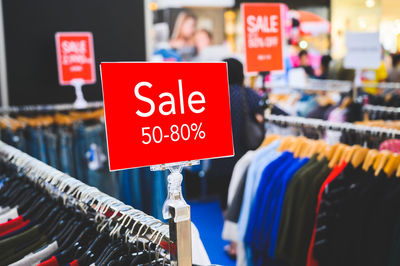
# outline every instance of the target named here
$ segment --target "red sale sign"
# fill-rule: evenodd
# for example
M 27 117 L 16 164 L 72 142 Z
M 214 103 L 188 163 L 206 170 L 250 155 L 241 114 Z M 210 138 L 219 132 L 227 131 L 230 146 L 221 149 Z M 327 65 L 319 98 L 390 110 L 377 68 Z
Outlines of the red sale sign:
M 244 31 L 245 53 L 246 57 L 245 66 L 247 72 L 256 72 L 278 70 L 284 70 L 284 59 L 283 55 L 284 41 L 283 37 L 284 31 L 284 15 L 285 5 L 276 3 L 244 3 L 240 5 L 243 19 Z
M 93 42 L 93 37 L 91 32 L 59 32 L 55 34 L 56 44 L 57 60 L 59 76 L 59 83 L 62 85 L 71 85 L 75 79 L 80 83 L 83 84 L 91 84 L 96 82 L 95 66 Z
M 101 72 L 103 91 L 110 170 L 115 170 L 177 162 L 230 156 L 234 155 L 231 123 L 227 69 L 226 63 L 176 63 L 120 62 L 118 63 L 101 63 Z

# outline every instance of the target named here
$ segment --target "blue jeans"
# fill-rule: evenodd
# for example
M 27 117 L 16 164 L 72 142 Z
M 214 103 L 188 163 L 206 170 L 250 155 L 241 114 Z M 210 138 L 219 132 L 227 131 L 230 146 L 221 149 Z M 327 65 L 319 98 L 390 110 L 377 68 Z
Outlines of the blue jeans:
M 48 164 L 53 167 L 55 168 L 59 168 L 59 162 L 58 141 L 58 137 L 53 128 L 49 127 L 49 128 L 44 129 L 43 136 L 44 134 L 44 140 L 46 152 L 46 156 L 48 160 Z
M 60 126 L 58 129 L 59 157 L 59 169 L 63 172 L 71 176 L 75 176 L 74 164 L 73 143 L 73 137 L 69 127 L 64 126 Z
M 107 151 L 105 141 L 105 129 L 104 124 L 100 123 L 99 124 L 87 126 L 85 128 L 86 155 L 88 169 L 87 172 L 88 183 L 89 185 L 97 187 L 99 190 L 116 198 L 120 198 L 119 195 L 118 176 L 116 172 L 110 172 L 108 168 L 107 157 Z
M 6 128 L 1 130 L 1 139 L 6 143 L 20 150 L 25 152 L 26 150 L 26 141 L 23 133 L 24 133 L 22 129 L 17 129 L 19 130 L 14 131 L 10 128 Z
M 140 175 L 140 169 L 130 169 L 128 170 L 123 170 L 118 172 L 119 176 L 120 192 L 120 199 L 126 204 L 133 206 L 134 208 L 142 210 L 143 209 L 142 198 L 144 195 L 142 192 L 142 181 Z
M 25 134 L 27 141 L 26 147 L 27 149 L 27 153 L 32 156 L 40 160 L 45 163 L 47 163 L 46 151 L 44 138 L 43 131 L 41 127 L 35 127 L 35 128 L 28 126 L 26 130 L 26 134 Z
M 82 122 L 76 122 L 73 126 L 73 133 L 74 152 L 75 172 L 75 177 L 80 180 L 86 183 L 88 182 L 88 180 L 87 175 L 88 171 L 86 155 L 87 150 L 86 150 L 85 127 L 84 123 Z

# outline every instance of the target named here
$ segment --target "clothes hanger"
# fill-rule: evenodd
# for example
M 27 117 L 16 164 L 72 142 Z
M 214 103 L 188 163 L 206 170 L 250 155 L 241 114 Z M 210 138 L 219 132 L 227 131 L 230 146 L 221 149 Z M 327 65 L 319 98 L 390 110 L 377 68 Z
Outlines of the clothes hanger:
M 350 161 L 354 168 L 356 168 L 363 163 L 369 151 L 369 149 L 367 148 L 360 147 L 362 148 L 355 150 L 353 155 Z
M 305 137 L 301 136 L 299 137 L 298 137 L 294 143 L 293 152 L 295 158 L 298 158 L 299 156 L 302 152 L 305 147 L 306 147 L 306 143 L 307 139 Z
M 324 156 L 329 161 L 331 160 L 336 150 L 339 146 L 339 143 L 332 145 L 327 145 L 326 149 L 322 152 L 320 154 L 318 157 L 318 160 L 321 160 Z
M 286 150 L 290 150 L 289 149 L 292 145 L 294 142 L 296 138 L 297 137 L 291 136 L 287 136 L 289 137 L 284 137 L 282 140 L 281 145 L 279 146 L 277 150 L 280 152 L 282 152 Z
M 372 165 L 374 164 L 375 160 L 379 153 L 379 151 L 375 149 L 370 149 L 367 154 L 362 167 L 365 172 L 367 172 Z
M 396 171 L 399 168 L 400 164 L 400 155 L 398 154 L 392 154 L 386 164 L 384 168 L 384 171 L 388 177 L 391 177 Z
M 261 145 L 260 144 L 260 148 L 267 146 L 276 140 L 281 138 L 281 136 L 280 135 L 272 134 L 267 136 L 266 136 L 263 141 Z
M 347 146 L 347 145 L 340 143 L 339 143 L 332 156 L 330 160 L 328 165 L 331 169 L 338 164 L 341 156 L 344 150 Z
M 384 168 L 387 162 L 392 154 L 390 151 L 384 150 L 385 151 L 380 151 L 373 165 L 373 169 L 375 170 L 374 175 L 377 176 L 380 174 L 380 173 Z
M 362 148 L 360 145 L 353 145 L 351 146 L 347 146 L 343 152 L 341 157 L 338 163 L 339 165 L 344 162 L 348 163 L 350 162 L 353 155 L 356 151 Z

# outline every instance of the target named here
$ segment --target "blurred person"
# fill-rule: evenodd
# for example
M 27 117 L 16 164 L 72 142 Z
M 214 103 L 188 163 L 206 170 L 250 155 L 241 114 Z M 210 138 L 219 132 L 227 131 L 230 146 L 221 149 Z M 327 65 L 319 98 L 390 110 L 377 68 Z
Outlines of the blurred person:
M 316 77 L 319 79 L 328 79 L 329 77 L 329 75 L 330 63 L 332 59 L 330 55 L 323 55 L 321 59 L 321 64 L 320 68 L 321 70 L 321 74 L 318 76 Z
M 206 48 L 212 45 L 212 34 L 208 30 L 202 29 L 198 31 L 197 31 L 195 35 L 195 44 L 198 54 L 201 54 L 205 48 Z
M 387 82 L 400 82 L 400 54 L 394 54 L 392 57 L 392 63 L 393 67 L 391 71 L 389 73 L 387 80 Z
M 304 70 L 309 78 L 311 78 L 315 77 L 315 73 L 313 68 L 312 67 L 309 62 L 308 53 L 306 50 L 301 50 L 298 55 L 299 57 L 300 63 L 299 67 L 304 69 Z
M 247 111 L 250 118 L 262 122 L 263 118 L 261 114 L 262 111 L 259 105 L 261 98 L 255 91 L 249 88 L 244 88 L 244 74 L 242 62 L 232 58 L 223 60 L 227 62 L 228 70 L 228 74 L 230 98 L 232 128 L 235 156 L 227 158 L 216 159 L 210 161 L 209 169 L 206 173 L 207 183 L 207 189 L 210 194 L 218 194 L 222 209 L 225 210 L 227 206 L 227 199 L 228 189 L 234 166 L 239 159 L 247 152 L 247 150 L 243 142 L 244 135 L 243 124 L 244 116 L 243 103 L 243 99 L 247 99 Z M 242 95 L 244 90 L 247 95 Z
M 196 54 L 195 40 L 195 36 L 197 24 L 197 18 L 191 14 L 186 11 L 182 11 L 178 16 L 176 20 L 173 32 L 169 43 L 171 47 L 177 51 L 181 56 L 183 61 L 190 61 Z

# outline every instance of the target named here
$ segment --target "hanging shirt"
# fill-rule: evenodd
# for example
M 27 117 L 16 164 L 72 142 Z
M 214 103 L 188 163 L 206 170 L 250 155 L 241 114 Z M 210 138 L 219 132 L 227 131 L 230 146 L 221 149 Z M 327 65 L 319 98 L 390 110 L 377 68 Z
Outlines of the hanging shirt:
M 267 202 L 263 199 L 268 199 L 270 195 L 272 186 L 270 185 L 273 181 L 274 175 L 279 171 L 279 166 L 285 165 L 286 161 L 290 161 L 293 159 L 293 155 L 289 152 L 283 152 L 278 158 L 273 161 L 263 170 L 260 182 L 259 183 L 256 194 L 252 203 L 249 221 L 245 238 L 245 242 L 249 244 L 253 243 L 257 246 L 260 241 L 258 234 L 261 232 L 258 230 L 265 221 L 263 221 L 264 215 L 267 216 L 266 210 L 267 208 Z
M 262 172 L 268 164 L 280 156 L 281 152 L 276 151 L 282 141 L 276 140 L 269 145 L 257 151 L 257 153 L 254 158 L 249 167 L 246 179 L 245 190 L 239 219 L 238 224 L 239 235 L 239 239 L 243 241 L 245 237 L 252 202 L 260 181 Z
M 14 263 L 10 264 L 10 266 L 22 266 L 35 265 L 39 264 L 41 260 L 49 256 L 58 250 L 58 245 L 56 241 L 55 241 L 50 244 L 43 247 L 41 249 L 27 255 L 22 259 Z
M 307 266 L 317 266 L 319 265 L 317 260 L 313 257 L 313 249 L 315 241 L 316 230 L 317 224 L 318 214 L 319 212 L 322 195 L 325 189 L 328 185 L 331 182 L 343 171 L 347 164 L 348 163 L 344 162 L 339 166 L 335 166 L 331 173 L 324 182 L 321 187 L 318 196 L 318 200 L 317 204 L 316 213 L 313 231 L 310 244 L 309 246 L 307 260 Z
M 233 171 L 231 180 L 229 185 L 228 194 L 228 201 L 227 199 L 228 207 L 231 204 L 241 179 L 242 179 L 245 172 L 246 172 L 256 153 L 255 151 L 250 150 L 236 163 L 234 168 Z
M 11 220 L 17 218 L 19 216 L 17 207 L 15 207 L 11 209 L 1 215 L 0 216 L 0 223 L 4 223 L 8 221 L 9 220 Z
M 243 241 L 246 233 L 246 230 L 250 212 L 251 205 L 259 183 L 263 171 L 268 164 L 280 156 L 280 152 L 276 150 L 280 146 L 281 140 L 276 140 L 262 149 L 256 151 L 257 153 L 254 158 L 248 169 L 246 177 L 246 182 L 244 190 L 243 199 L 238 222 L 238 238 L 239 242 Z M 237 265 L 247 265 L 246 260 L 246 256 L 245 247 L 243 244 L 239 243 L 237 250 Z

